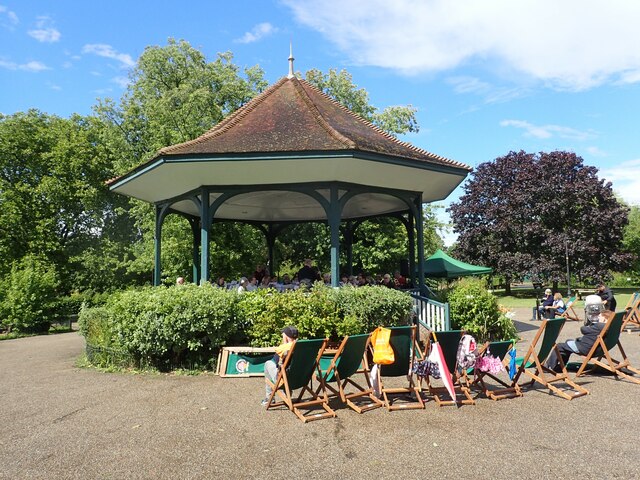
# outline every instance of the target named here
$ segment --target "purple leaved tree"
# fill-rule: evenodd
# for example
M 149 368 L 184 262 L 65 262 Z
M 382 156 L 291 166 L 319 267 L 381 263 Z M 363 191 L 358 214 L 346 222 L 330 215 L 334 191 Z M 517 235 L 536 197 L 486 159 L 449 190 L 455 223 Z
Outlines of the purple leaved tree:
M 464 186 L 464 194 L 449 209 L 458 238 L 456 253 L 461 259 L 493 267 L 496 273 L 505 277 L 507 294 L 512 281 L 528 276 L 554 282 L 556 289 L 558 281 L 566 279 L 566 254 L 568 253 L 571 275 L 580 282 L 604 280 L 609 277 L 612 270 L 617 271 L 627 268 L 633 256 L 623 251 L 622 242 L 624 228 L 628 222 L 628 208 L 616 199 L 610 183 L 598 178 L 596 168 L 584 165 L 582 158 L 570 152 L 559 151 L 535 154 L 520 151 L 510 153 L 493 161 L 480 164 Z

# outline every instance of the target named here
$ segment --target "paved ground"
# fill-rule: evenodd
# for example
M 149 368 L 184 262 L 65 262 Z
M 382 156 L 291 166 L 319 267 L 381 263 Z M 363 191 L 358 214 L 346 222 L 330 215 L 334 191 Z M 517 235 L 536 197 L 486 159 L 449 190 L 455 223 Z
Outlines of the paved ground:
M 498 402 L 482 399 L 474 406 L 440 408 L 428 401 L 426 410 L 391 412 L 379 409 L 361 415 L 338 407 L 338 418 L 303 424 L 289 411 L 264 411 L 259 405 L 263 392 L 262 379 L 223 379 L 210 375 L 194 376 L 108 374 L 74 367 L 74 360 L 83 352 L 83 339 L 76 333 L 0 341 L 0 478 L 14 479 L 235 478 L 333 477 L 340 478 L 518 478 L 535 479 L 575 478 L 592 479 L 640 477 L 638 441 L 640 386 L 606 377 L 588 377 L 580 381 L 592 394 L 569 402 L 540 391 L 530 391 L 522 398 Z M 623 345 L 636 365 L 640 365 L 640 335 L 622 334 Z M 520 309 L 516 320 L 524 338 L 530 339 L 537 325 L 527 319 L 531 310 Z M 579 324 L 569 323 L 560 338 L 575 337 Z M 517 349 L 522 355 L 527 342 Z

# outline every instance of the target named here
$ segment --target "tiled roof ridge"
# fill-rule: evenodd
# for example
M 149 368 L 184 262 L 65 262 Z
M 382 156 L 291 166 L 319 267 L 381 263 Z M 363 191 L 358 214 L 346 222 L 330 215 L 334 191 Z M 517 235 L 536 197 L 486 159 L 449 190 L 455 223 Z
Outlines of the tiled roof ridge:
M 293 77 L 291 79 L 296 90 L 309 109 L 317 123 L 334 138 L 349 148 L 356 148 L 356 143 L 352 140 L 346 137 L 330 125 L 322 115 L 313 100 L 300 84 L 303 82 L 312 87 L 320 93 L 323 93 L 304 80 Z
M 368 120 L 352 111 L 342 104 L 327 94 L 305 80 L 299 80 L 330 101 L 336 106 L 357 120 L 363 123 L 394 143 L 401 145 L 423 155 L 429 156 L 431 158 L 447 164 L 472 170 L 468 165 L 453 160 L 433 153 L 418 147 L 408 142 L 402 141 L 382 129 Z
M 169 153 L 176 149 L 191 145 L 195 145 L 220 135 L 227 131 L 235 125 L 258 106 L 262 103 L 288 79 L 284 77 L 260 94 L 252 99 L 246 104 L 222 120 L 210 129 L 196 138 L 177 144 L 165 147 L 159 150 L 156 156 Z

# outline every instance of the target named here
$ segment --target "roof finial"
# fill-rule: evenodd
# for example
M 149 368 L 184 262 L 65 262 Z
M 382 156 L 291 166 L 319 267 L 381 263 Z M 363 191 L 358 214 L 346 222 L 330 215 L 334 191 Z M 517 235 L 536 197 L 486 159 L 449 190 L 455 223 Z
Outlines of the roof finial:
M 287 78 L 291 79 L 292 78 L 294 77 L 293 63 L 294 59 L 292 51 L 292 43 L 290 40 L 290 54 L 288 59 L 289 63 L 289 72 Z

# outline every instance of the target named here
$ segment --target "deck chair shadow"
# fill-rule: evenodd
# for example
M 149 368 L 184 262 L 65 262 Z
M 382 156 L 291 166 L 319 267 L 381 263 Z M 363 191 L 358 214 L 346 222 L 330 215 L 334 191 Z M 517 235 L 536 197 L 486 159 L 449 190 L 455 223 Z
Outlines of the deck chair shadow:
M 311 340 L 297 340 L 285 358 L 279 370 L 275 383 L 269 382 L 273 390 L 268 400 L 267 409 L 285 406 L 304 422 L 321 419 L 335 417 L 335 413 L 328 404 L 328 398 L 324 384 L 319 368 L 319 361 L 327 345 L 327 339 L 313 339 Z M 313 379 L 317 374 L 320 384 L 319 393 L 313 390 Z M 281 401 L 273 402 L 277 394 Z M 294 396 L 295 390 L 299 390 L 298 396 Z
M 446 331 L 431 332 L 434 341 L 438 342 L 442 351 L 445 362 L 450 373 L 456 398 L 452 400 L 451 395 L 445 386 L 434 386 L 432 380 L 427 377 L 426 381 L 429 394 L 436 402 L 438 406 L 457 405 L 475 405 L 475 401 L 471 395 L 469 378 L 466 371 L 459 371 L 457 363 L 457 353 L 461 338 L 464 332 L 460 330 L 450 330 Z
M 478 388 L 483 395 L 495 401 L 501 400 L 507 398 L 513 398 L 523 396 L 520 386 L 511 384 L 511 379 L 508 383 L 495 374 L 488 372 L 484 372 L 478 369 L 470 369 L 474 376 L 474 379 L 471 386 Z M 506 357 L 515 344 L 515 340 L 509 340 L 505 341 L 499 341 L 487 342 L 479 349 L 478 356 L 490 355 L 500 360 L 505 367 L 507 362 Z M 500 385 L 498 388 L 492 388 L 485 382 L 485 377 L 491 378 L 495 382 Z
M 568 299 L 566 303 L 564 312 L 558 316 L 563 317 L 568 320 L 575 321 L 581 321 L 581 320 L 574 308 L 577 297 L 573 296 Z
M 617 379 L 623 378 L 640 385 L 640 378 L 632 376 L 632 373 L 640 377 L 640 370 L 632 366 L 620 342 L 621 327 L 626 312 L 619 312 L 612 317 L 604 326 L 592 348 L 585 357 L 576 373 L 576 377 L 591 373 L 598 368 L 603 369 L 615 375 Z M 611 350 L 617 346 L 623 360 L 618 360 L 612 357 Z
M 388 411 L 407 409 L 424 409 L 424 403 L 420 393 L 420 389 L 416 387 L 412 367 L 415 360 L 417 351 L 416 334 L 416 326 L 398 326 L 396 327 L 388 327 L 391 331 L 389 343 L 394 353 L 394 363 L 387 365 L 379 365 L 377 376 L 378 388 L 385 406 Z M 385 385 L 384 378 L 405 377 L 408 383 L 405 387 L 393 387 Z M 369 363 L 367 358 L 367 368 L 369 370 Z M 406 401 L 400 402 L 401 397 Z M 372 345 L 369 351 L 372 353 Z
M 558 351 L 556 341 L 567 319 L 560 317 L 552 319 L 543 320 L 525 356 L 516 359 L 516 364 L 518 368 L 516 375 L 513 380 L 511 386 L 516 386 L 532 388 L 536 382 L 549 389 L 553 393 L 565 399 L 570 400 L 588 394 L 588 390 L 577 384 L 570 379 L 564 363 Z M 557 372 L 545 366 L 544 364 L 552 350 L 555 350 L 559 360 L 561 371 Z M 530 377 L 531 381 L 523 385 L 518 382 L 523 375 Z M 555 384 L 563 384 L 565 388 L 560 388 Z
M 628 328 L 632 325 L 637 328 L 640 328 L 640 292 L 635 292 L 631 297 L 626 307 L 625 306 L 624 318 L 621 330 L 624 330 Z
M 323 356 L 320 362 L 320 368 L 329 397 L 338 397 L 342 402 L 355 411 L 360 413 L 383 406 L 383 402 L 374 395 L 374 391 L 370 384 L 369 373 L 366 363 L 364 359 L 370 339 L 370 334 L 345 336 L 334 355 L 330 357 Z M 361 376 L 361 383 L 356 382 L 356 376 Z

